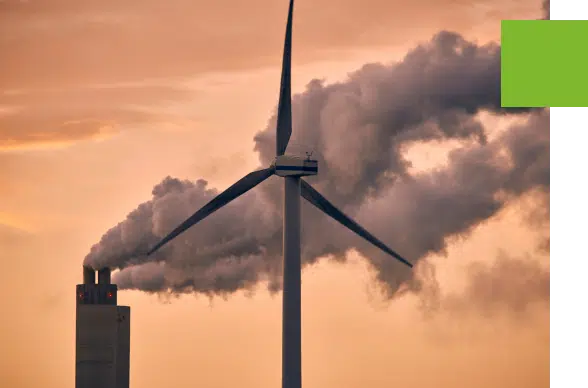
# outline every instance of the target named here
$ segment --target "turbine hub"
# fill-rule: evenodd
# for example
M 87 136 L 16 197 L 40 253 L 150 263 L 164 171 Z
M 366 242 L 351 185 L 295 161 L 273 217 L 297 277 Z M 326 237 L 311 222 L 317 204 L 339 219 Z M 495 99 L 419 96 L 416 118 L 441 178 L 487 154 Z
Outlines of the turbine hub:
M 297 156 L 289 155 L 281 155 L 276 157 L 272 165 L 275 170 L 275 174 L 282 177 L 289 176 L 304 176 L 317 175 L 318 171 L 318 161 L 310 159 L 310 154 L 306 159 Z

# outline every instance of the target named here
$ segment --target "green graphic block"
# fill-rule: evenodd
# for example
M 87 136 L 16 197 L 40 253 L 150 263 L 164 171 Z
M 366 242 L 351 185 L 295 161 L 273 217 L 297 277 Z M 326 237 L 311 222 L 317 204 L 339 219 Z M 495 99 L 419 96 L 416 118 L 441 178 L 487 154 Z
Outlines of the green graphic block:
M 588 107 L 588 21 L 546 20 L 503 20 L 501 27 L 501 106 L 506 107 Z

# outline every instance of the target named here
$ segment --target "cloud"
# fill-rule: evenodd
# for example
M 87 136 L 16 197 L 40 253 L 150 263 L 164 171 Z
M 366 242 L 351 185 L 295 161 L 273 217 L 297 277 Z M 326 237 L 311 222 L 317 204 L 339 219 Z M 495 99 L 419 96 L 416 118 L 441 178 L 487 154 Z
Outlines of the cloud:
M 167 119 L 158 105 L 164 105 L 170 100 L 187 99 L 193 97 L 171 84 L 170 78 L 186 77 L 203 72 L 247 69 L 278 64 L 285 14 L 287 4 L 268 0 L 245 2 L 224 1 L 208 3 L 179 0 L 168 1 L 164 6 L 156 0 L 82 2 L 70 0 L 33 1 L 23 2 L 17 0 L 0 2 L 0 52 L 11 53 L 3 58 L 0 86 L 0 151 L 66 146 L 81 140 L 100 140 L 116 134 L 121 128 L 136 126 L 146 122 L 161 123 Z M 300 0 L 296 6 L 296 61 L 316 60 L 333 50 L 352 50 L 368 45 L 405 43 L 404 36 L 396 31 L 415 27 L 405 21 L 417 19 L 434 29 L 437 23 L 479 23 L 469 16 L 471 5 L 469 1 L 453 2 L 449 5 L 429 0 L 423 0 L 419 7 L 372 0 L 369 4 L 348 0 L 341 2 L 321 0 L 313 4 Z M 482 8 L 502 12 L 527 12 L 528 4 L 520 9 L 498 1 Z M 144 79 L 160 79 L 158 86 L 146 85 Z M 267 27 L 270 22 L 275 24 L 276 35 L 268 34 Z M 261 16 L 267 23 L 251 23 Z M 325 20 L 331 20 L 329 29 L 324 28 Z M 491 12 L 483 18 L 499 17 Z M 388 22 L 393 12 L 394 23 Z M 256 9 L 265 9 L 262 16 Z M 423 13 L 423 7 L 432 12 Z
M 540 264 L 534 257 L 512 257 L 503 252 L 494 263 L 489 264 L 477 263 L 470 265 L 467 272 L 468 282 L 463 293 L 450 295 L 443 299 L 441 307 L 444 311 L 456 314 L 478 314 L 487 317 L 505 310 L 515 317 L 523 317 L 528 310 L 534 306 L 543 304 L 549 306 L 550 294 L 550 273 L 549 268 Z
M 2 136 L 0 139 L 0 150 L 20 150 L 24 149 L 65 146 L 80 140 L 97 139 L 105 138 L 114 132 L 115 128 L 112 123 L 98 120 L 89 119 L 83 120 L 56 122 L 52 123 L 46 120 L 42 119 L 38 121 L 32 120 L 27 120 L 20 117 L 11 120 L 2 120 L 6 127 L 2 129 Z M 21 130 L 24 128 L 31 128 L 28 130 Z
M 96 1 L 48 0 L 44 1 L 5 1 L 0 3 L 0 53 L 11 53 L 3 57 L 0 84 L 1 89 L 48 85 L 83 84 L 89 82 L 114 82 L 173 76 L 188 76 L 204 72 L 239 70 L 278 65 L 288 1 L 262 0 L 239 1 L 231 0 L 206 1 L 169 0 L 164 3 L 156 0 Z M 332 57 L 332 51 L 347 51 L 368 47 L 406 44 L 406 37 L 421 34 L 416 39 L 424 38 L 434 31 L 448 27 L 466 31 L 488 22 L 497 30 L 501 19 L 533 17 L 536 7 L 535 2 L 530 0 L 509 1 L 497 0 L 484 3 L 486 11 L 482 15 L 474 11 L 470 0 L 449 1 L 423 0 L 417 3 L 375 0 L 324 0 L 310 1 L 304 0 L 296 2 L 295 29 L 296 50 L 294 60 L 299 63 Z
M 0 107 L 5 107 L 0 113 L 0 152 L 7 150 L 62 146 L 83 140 L 100 140 L 116 134 L 125 127 L 147 123 L 152 124 L 168 120 L 169 116 L 161 112 L 161 107 L 170 101 L 183 100 L 194 96 L 194 92 L 170 86 L 134 85 L 115 84 L 53 89 L 39 89 L 8 91 L 0 95 Z
M 0 246 L 6 247 L 17 246 L 32 236 L 30 232 L 24 229 L 15 226 L 0 222 Z
M 408 270 L 310 206 L 303 207 L 303 260 L 306 265 L 326 256 L 344 260 L 347 250 L 356 249 L 369 261 L 384 292 L 390 297 L 423 290 L 429 269 L 422 259 L 433 253 L 443 253 L 449 238 L 468 235 L 475 227 L 492 217 L 515 199 L 531 191 L 549 191 L 549 110 L 503 110 L 499 104 L 500 47 L 492 44 L 479 46 L 454 33 L 440 32 L 431 41 L 410 51 L 402 61 L 388 65 L 370 64 L 351 74 L 345 82 L 327 85 L 318 80 L 311 81 L 305 91 L 293 99 L 294 132 L 293 143 L 307 144 L 317 151 L 321 172 L 318 177 L 309 179 L 320 192 L 417 265 L 415 271 Z M 123 269 L 114 276 L 120 287 L 155 292 L 184 293 L 193 292 L 211 295 L 226 295 L 240 289 L 250 289 L 259 282 L 266 281 L 271 292 L 280 289 L 281 257 L 281 190 L 278 178 L 271 179 L 219 211 L 169 244 L 152 257 L 146 258 L 143 253 L 188 216 L 218 193 L 203 180 L 193 182 L 167 177 L 153 189 L 151 200 L 142 204 L 123 221 L 107 232 L 86 257 L 85 263 L 96 267 L 109 266 Z M 418 173 L 410 172 L 403 151 L 410 143 L 441 140 L 456 140 L 460 146 L 451 153 L 445 167 Z M 523 115 L 526 119 L 490 139 L 478 113 L 488 111 L 505 115 Z M 270 120 L 267 128 L 256 136 L 256 149 L 264 166 L 273 158 L 275 117 Z

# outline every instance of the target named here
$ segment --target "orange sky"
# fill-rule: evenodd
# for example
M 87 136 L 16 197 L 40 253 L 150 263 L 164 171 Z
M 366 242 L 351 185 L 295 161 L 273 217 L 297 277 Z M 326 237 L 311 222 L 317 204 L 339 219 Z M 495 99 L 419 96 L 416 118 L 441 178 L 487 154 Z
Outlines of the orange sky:
M 72 387 L 74 380 L 74 288 L 81 280 L 81 264 L 91 245 L 142 201 L 149 199 L 152 186 L 167 175 L 191 179 L 206 178 L 213 187 L 223 188 L 258 165 L 252 136 L 265 126 L 276 101 L 287 2 L 270 0 L 174 1 L 91 1 L 53 0 L 43 2 L 0 1 L 0 258 L 3 265 L 0 290 L 5 295 L 0 330 L 0 387 Z M 305 387 L 442 387 L 549 387 L 549 304 L 539 303 L 521 316 L 498 309 L 486 315 L 472 307 L 471 312 L 449 308 L 431 318 L 423 317 L 415 296 L 388 303 L 381 301 L 366 262 L 352 253 L 349 265 L 320 262 L 303 273 L 303 378 Z M 253 296 L 238 294 L 225 301 L 185 296 L 169 303 L 138 292 L 120 292 L 119 302 L 132 306 L 131 385 L 135 387 L 271 387 L 280 385 L 281 297 L 272 297 L 262 288 Z M 398 60 L 411 47 L 441 29 L 450 29 L 481 41 L 498 40 L 500 19 L 532 19 L 540 16 L 540 1 L 421 0 L 410 2 L 370 0 L 298 0 L 295 10 L 293 88 L 297 93 L 314 77 L 339 80 L 366 62 Z M 520 257 L 535 251 L 539 236 L 529 230 L 521 211 L 533 202 L 515 204 L 473 232 L 468 239 L 451 242 L 447 257 L 434 257 L 442 290 L 458 293 L 468 279 L 468 262 L 494 263 L 500 250 Z M 416 168 L 427 169 L 443 161 L 443 151 L 423 147 L 408 152 Z

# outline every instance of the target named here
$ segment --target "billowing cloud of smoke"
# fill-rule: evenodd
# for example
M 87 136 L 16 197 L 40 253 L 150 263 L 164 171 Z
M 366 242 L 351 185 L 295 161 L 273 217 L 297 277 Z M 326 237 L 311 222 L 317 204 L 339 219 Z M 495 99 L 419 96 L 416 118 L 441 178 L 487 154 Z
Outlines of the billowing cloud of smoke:
M 370 64 L 351 74 L 346 82 L 327 85 L 318 80 L 311 81 L 304 92 L 293 99 L 294 130 L 291 144 L 311 146 L 319 160 L 321 173 L 308 181 L 330 200 L 411 261 L 418 262 L 429 254 L 443 252 L 448 237 L 465 234 L 500 210 L 511 200 L 531 190 L 549 191 L 549 111 L 501 110 L 500 105 L 500 48 L 492 44 L 479 46 L 454 33 L 440 32 L 429 43 L 416 47 L 400 62 L 392 65 Z M 194 292 L 210 295 L 221 295 L 252 288 L 261 281 L 267 281 L 272 292 L 280 288 L 281 254 L 281 200 L 279 179 L 272 178 L 194 227 L 149 258 L 141 254 L 217 193 L 205 181 L 189 182 L 167 177 L 154 188 L 152 200 L 141 205 L 122 222 L 107 232 L 86 257 L 85 263 L 95 267 L 109 266 L 123 269 L 113 277 L 121 288 L 173 293 Z M 325 256 L 343 259 L 348 250 L 355 249 L 368 259 L 389 297 L 423 289 L 423 273 L 427 272 L 423 262 L 412 272 L 372 247 L 311 206 L 303 206 L 303 261 L 307 264 Z M 403 149 L 409 144 L 441 139 L 461 140 L 462 147 L 451 153 L 447 165 L 436 170 L 414 174 L 409 173 L 409 163 L 403 156 Z M 529 114 L 528 122 L 513 127 L 490 142 L 477 114 L 482 111 L 509 114 Z M 256 136 L 256 150 L 264 167 L 273 159 L 275 120 L 273 116 L 265 130 Z
M 537 304 L 549 305 L 550 293 L 550 273 L 549 269 L 530 257 L 515 258 L 502 253 L 495 262 L 490 265 L 479 263 L 472 264 L 468 271 L 469 278 L 465 291 L 461 294 L 454 294 L 445 298 L 442 303 L 442 310 L 460 314 L 474 313 L 488 316 L 496 312 L 505 310 L 511 312 L 516 317 L 524 317 L 526 311 Z

